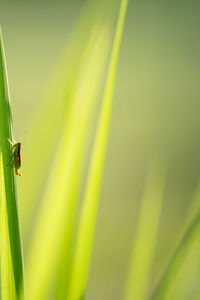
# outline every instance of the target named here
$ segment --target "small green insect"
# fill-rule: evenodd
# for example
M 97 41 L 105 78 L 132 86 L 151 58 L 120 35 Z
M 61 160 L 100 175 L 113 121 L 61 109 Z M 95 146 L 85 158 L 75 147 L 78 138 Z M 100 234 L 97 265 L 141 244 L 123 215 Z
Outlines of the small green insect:
M 8 139 L 9 142 L 12 147 L 12 163 L 14 167 L 15 171 L 15 175 L 20 176 L 22 176 L 21 171 L 21 144 L 22 144 L 21 142 L 13 143 Z

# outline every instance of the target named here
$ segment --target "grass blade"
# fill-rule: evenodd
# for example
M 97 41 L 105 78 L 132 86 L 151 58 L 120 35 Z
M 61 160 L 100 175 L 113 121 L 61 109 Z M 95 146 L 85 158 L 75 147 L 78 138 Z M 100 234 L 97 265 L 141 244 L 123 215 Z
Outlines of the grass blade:
M 128 1 L 126 0 L 122 0 L 121 3 L 120 10 L 114 42 L 111 57 L 105 91 L 101 111 L 100 117 L 94 144 L 91 162 L 85 196 L 83 209 L 80 223 L 76 248 L 70 283 L 69 293 L 67 299 L 72 300 L 79 300 L 82 296 L 84 294 L 87 280 L 94 230 L 99 196 L 102 178 L 105 156 L 108 134 L 110 120 L 111 114 L 112 102 L 116 72 L 117 62 L 121 40 Z
M 93 1 L 90 0 L 85 3 L 84 8 L 79 17 L 77 24 L 73 30 L 65 48 L 60 58 L 53 77 L 49 84 L 47 93 L 45 94 L 35 115 L 32 119 L 24 138 L 23 157 L 23 173 L 26 174 L 20 183 L 19 188 L 20 201 L 22 202 L 21 209 L 21 214 L 23 233 L 25 243 L 30 234 L 29 230 L 32 225 L 35 209 L 38 203 L 36 201 L 47 176 L 48 176 L 48 166 L 50 165 L 58 143 L 62 135 L 62 130 L 65 120 L 69 118 L 71 107 L 70 99 L 74 89 L 74 85 L 80 76 L 81 68 L 84 68 L 84 61 L 85 45 L 91 31 L 95 32 L 93 28 L 97 22 L 101 23 L 105 13 L 105 5 L 104 1 Z M 34 153 L 37 158 L 38 172 L 32 172 L 35 168 L 35 160 L 30 159 L 34 148 Z M 111 0 L 109 6 L 116 0 Z M 41 124 L 48 124 L 48 126 L 41 126 Z M 39 147 L 35 146 L 36 140 Z
M 185 233 L 182 239 L 176 249 L 170 260 L 168 265 L 152 297 L 152 299 L 164 299 L 166 296 L 169 288 L 171 284 L 176 276 L 179 269 L 184 261 L 185 258 L 190 248 L 192 247 L 193 243 L 199 239 L 200 229 L 200 213 L 198 212 L 188 228 Z
M 147 299 L 149 283 L 150 274 L 154 256 L 157 237 L 158 233 L 161 210 L 163 195 L 164 181 L 163 170 L 159 170 L 157 164 L 151 167 L 148 174 L 145 187 L 138 227 L 135 240 L 134 241 L 133 251 L 131 260 L 130 269 L 125 299 L 127 300 L 138 299 Z
M 88 106 L 87 110 L 84 115 L 86 119 L 81 127 L 83 131 L 78 141 L 77 153 L 74 153 L 76 162 L 79 162 L 79 167 L 77 168 L 79 175 L 73 172 L 71 174 L 72 180 L 77 183 L 70 187 L 65 200 L 74 204 L 73 205 L 70 210 L 66 211 L 66 221 L 64 226 L 65 230 L 63 236 L 63 240 L 58 269 L 56 299 L 62 299 L 66 298 L 68 287 L 71 264 L 73 253 L 72 253 L 74 237 L 74 228 L 76 221 L 75 217 L 76 213 L 77 201 L 79 194 L 81 183 L 83 180 L 82 175 L 82 166 L 88 151 L 88 147 L 87 147 L 89 136 L 87 132 L 89 128 L 91 128 L 94 122 L 96 113 L 95 112 L 94 106 L 96 106 L 98 97 L 101 89 L 107 62 L 108 50 L 110 49 L 111 39 L 110 29 L 108 24 L 104 24 L 101 28 L 93 50 L 85 75 L 81 85 L 82 85 L 80 98 L 83 103 L 87 105 L 89 98 L 93 99 L 91 108 Z M 91 79 L 95 77 L 95 79 L 91 88 Z M 82 149 L 82 153 L 80 153 L 80 149 Z M 86 151 L 83 151 L 84 147 Z
M 23 271 L 22 254 L 20 234 L 17 204 L 17 194 L 13 168 L 10 164 L 12 159 L 10 145 L 8 142 L 8 138 L 12 141 L 12 121 L 10 105 L 5 58 L 3 44 L 2 36 L 0 31 L 0 148 L 1 154 L 0 161 L 0 192 L 1 190 L 0 199 L 1 204 L 0 215 L 1 225 L 0 229 L 1 233 L 0 235 L 1 255 L 0 253 L 1 261 L 1 293 L 2 299 L 18 299 L 22 290 L 23 292 Z
M 92 33 L 88 37 L 88 44 L 85 43 L 85 50 L 82 46 L 83 61 L 78 63 L 85 65 L 81 69 L 78 77 L 74 78 L 73 89 L 70 96 L 72 105 L 69 118 L 67 118 L 63 129 L 61 141 L 52 168 L 43 203 L 41 207 L 38 221 L 35 230 L 29 257 L 27 263 L 27 286 L 29 299 L 38 299 L 45 298 L 48 292 L 49 285 L 55 273 L 63 240 L 68 244 L 70 244 L 77 199 L 77 195 L 80 188 L 80 181 L 85 155 L 85 151 L 88 133 L 91 127 L 91 123 L 94 107 L 97 103 L 99 88 L 102 83 L 102 66 L 105 66 L 105 58 L 107 55 L 103 49 L 107 43 L 103 32 L 104 40 L 100 39 L 100 45 L 98 41 L 99 31 L 99 19 L 92 26 Z M 91 78 L 96 78 L 91 85 Z

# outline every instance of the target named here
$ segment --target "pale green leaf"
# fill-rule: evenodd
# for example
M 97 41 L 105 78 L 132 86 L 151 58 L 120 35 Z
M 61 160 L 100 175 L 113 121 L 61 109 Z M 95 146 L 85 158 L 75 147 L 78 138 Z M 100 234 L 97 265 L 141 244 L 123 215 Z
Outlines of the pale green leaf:
M 116 33 L 112 50 L 105 90 L 97 131 L 93 148 L 90 166 L 83 207 L 79 228 L 74 260 L 72 268 L 68 297 L 69 300 L 78 300 L 81 298 L 85 291 L 87 280 L 94 232 L 98 203 L 103 171 L 107 141 L 111 114 L 112 102 L 116 72 L 117 62 L 121 40 L 123 29 L 127 5 L 128 1 L 122 0 L 121 3 L 119 17 L 117 23 Z

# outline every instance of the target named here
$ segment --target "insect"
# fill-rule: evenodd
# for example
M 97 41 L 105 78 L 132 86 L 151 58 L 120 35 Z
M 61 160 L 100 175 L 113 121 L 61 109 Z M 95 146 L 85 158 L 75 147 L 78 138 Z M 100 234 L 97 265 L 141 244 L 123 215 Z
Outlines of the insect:
M 12 163 L 14 167 L 15 171 L 15 175 L 20 176 L 22 176 L 21 171 L 21 144 L 22 144 L 21 142 L 13 143 L 8 139 L 9 142 L 12 147 Z

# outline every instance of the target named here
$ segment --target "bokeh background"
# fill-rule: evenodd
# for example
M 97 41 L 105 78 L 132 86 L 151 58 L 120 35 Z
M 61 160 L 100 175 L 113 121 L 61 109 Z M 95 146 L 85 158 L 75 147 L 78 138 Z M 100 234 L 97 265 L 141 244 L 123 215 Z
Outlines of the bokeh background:
M 102 187 L 89 280 L 86 297 L 87 300 L 99 300 L 122 299 L 128 272 L 132 247 L 140 213 L 140 207 L 147 170 L 152 157 L 162 157 L 167 165 L 164 201 L 155 258 L 151 276 L 152 289 L 158 280 L 173 250 L 184 223 L 193 204 L 193 199 L 199 183 L 200 173 L 200 115 L 200 61 L 199 57 L 200 49 L 199 31 L 200 25 L 200 5 L 198 1 L 129 1 L 129 2 L 118 67 L 107 155 Z M 29 127 L 41 100 L 47 89 L 60 57 L 63 53 L 65 46 L 85 4 L 85 1 L 14 1 L 0 0 L 0 21 L 4 37 L 13 113 L 14 134 L 17 141 L 23 133 L 25 141 L 29 131 Z M 184 277 L 181 281 L 186 280 L 188 288 L 183 299 L 190 299 L 198 293 L 198 280 L 200 273 L 198 268 L 192 281 Z M 191 273 L 192 264 L 186 264 L 184 276 Z M 19 197 L 20 210 L 23 210 L 22 204 Z M 23 177 L 18 180 L 20 186 Z

